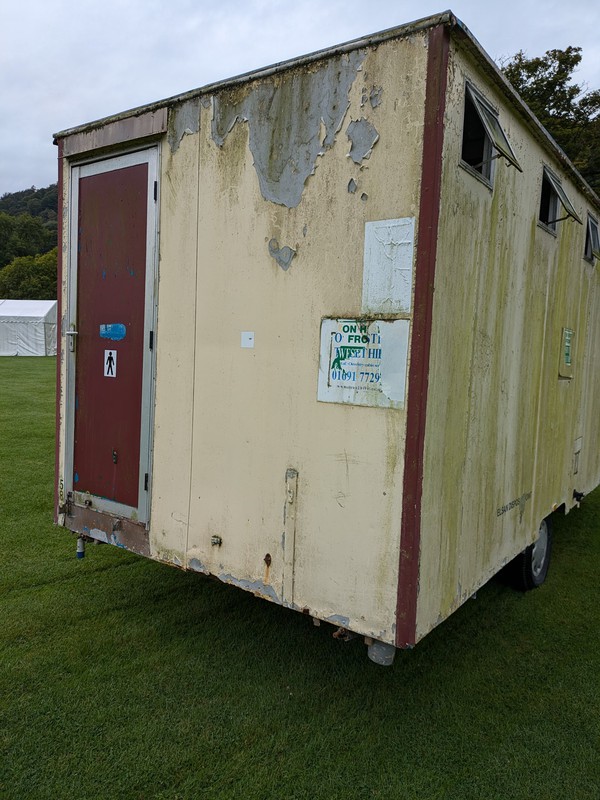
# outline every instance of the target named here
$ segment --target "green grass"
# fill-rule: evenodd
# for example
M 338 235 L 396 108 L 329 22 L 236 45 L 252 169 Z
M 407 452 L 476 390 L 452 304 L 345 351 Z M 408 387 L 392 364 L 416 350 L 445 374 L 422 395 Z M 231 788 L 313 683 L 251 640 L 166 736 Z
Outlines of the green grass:
M 522 596 L 495 579 L 412 651 L 399 653 L 391 670 L 372 665 L 360 640 L 345 644 L 332 640 L 329 626 L 313 627 L 309 619 L 198 575 L 183 573 L 107 546 L 88 546 L 85 560 L 76 561 L 74 536 L 52 526 L 54 359 L 5 358 L 0 361 L 0 791 L 1 800 L 48 798 L 162 800 L 185 798 L 307 798 L 407 798 L 469 800 L 551 798 L 600 798 L 600 656 L 598 598 L 600 493 L 587 497 L 581 509 L 556 522 L 553 561 L 547 583 L 539 590 Z

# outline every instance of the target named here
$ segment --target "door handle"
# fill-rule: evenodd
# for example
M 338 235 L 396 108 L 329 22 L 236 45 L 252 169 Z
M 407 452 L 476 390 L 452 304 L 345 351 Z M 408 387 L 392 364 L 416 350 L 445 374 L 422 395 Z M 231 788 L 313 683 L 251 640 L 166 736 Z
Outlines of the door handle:
M 69 337 L 68 342 L 69 340 L 69 350 L 74 353 L 75 347 L 75 338 L 78 334 L 78 331 L 74 330 L 72 325 L 70 330 L 65 332 L 65 336 Z

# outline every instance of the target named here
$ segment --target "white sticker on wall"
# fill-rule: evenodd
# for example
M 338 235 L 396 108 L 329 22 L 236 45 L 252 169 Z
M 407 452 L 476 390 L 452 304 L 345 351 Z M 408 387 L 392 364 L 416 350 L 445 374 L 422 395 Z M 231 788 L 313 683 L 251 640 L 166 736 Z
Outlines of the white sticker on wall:
M 407 313 L 411 312 L 414 235 L 415 222 L 413 216 L 408 218 L 374 221 L 365 223 L 362 312 L 368 314 L 386 314 Z
M 410 320 L 370 321 L 351 319 L 323 319 L 321 327 L 321 339 L 318 393 L 318 401 L 380 407 L 404 408 L 405 402 Z
M 117 373 L 117 350 L 104 350 L 104 377 L 111 377 L 115 378 Z

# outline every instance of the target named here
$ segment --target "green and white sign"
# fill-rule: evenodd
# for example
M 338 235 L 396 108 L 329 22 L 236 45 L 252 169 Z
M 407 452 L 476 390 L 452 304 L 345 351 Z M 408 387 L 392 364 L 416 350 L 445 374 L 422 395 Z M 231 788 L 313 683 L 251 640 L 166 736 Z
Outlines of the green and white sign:
M 402 319 L 389 321 L 379 320 L 374 321 L 351 319 L 323 319 L 321 327 L 321 339 L 318 396 L 319 401 L 379 407 L 403 408 L 405 401 L 409 330 L 410 321 Z

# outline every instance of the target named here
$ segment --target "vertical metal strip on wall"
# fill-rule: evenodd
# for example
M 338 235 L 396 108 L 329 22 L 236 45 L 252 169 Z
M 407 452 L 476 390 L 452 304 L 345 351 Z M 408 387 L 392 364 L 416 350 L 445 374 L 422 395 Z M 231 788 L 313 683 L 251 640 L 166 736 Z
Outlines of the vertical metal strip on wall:
M 63 239 L 63 141 L 58 140 L 58 179 L 57 198 L 58 202 L 57 209 L 57 342 L 56 369 L 56 419 L 55 442 L 54 519 L 56 524 L 58 521 L 60 468 L 61 408 L 61 375 L 62 319 L 62 285 L 63 263 L 62 259 Z
M 433 299 L 442 169 L 442 154 L 450 35 L 446 26 L 440 25 L 429 31 L 423 147 L 413 323 L 410 359 L 407 410 L 407 428 L 403 488 L 403 499 L 396 623 L 396 646 L 403 647 L 414 645 L 416 638 L 416 617 L 418 589 L 423 462 Z

